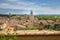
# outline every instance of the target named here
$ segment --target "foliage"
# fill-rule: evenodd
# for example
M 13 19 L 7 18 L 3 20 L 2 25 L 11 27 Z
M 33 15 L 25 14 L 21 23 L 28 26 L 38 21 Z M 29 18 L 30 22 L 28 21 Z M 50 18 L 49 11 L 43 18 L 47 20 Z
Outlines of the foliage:
M 2 29 L 0 25 L 0 27 L 0 32 Z
M 60 21 L 60 16 L 38 16 L 36 17 L 40 20 L 55 20 L 59 19 Z
M 26 19 L 29 19 L 29 16 L 26 16 Z
M 36 26 L 32 27 L 23 28 L 23 30 L 38 30 L 38 27 Z
M 50 25 L 45 25 L 44 27 L 45 29 L 49 29 Z
M 7 36 L 2 34 L 1 36 L 0 34 L 0 40 L 17 40 L 16 31 L 14 31 L 13 36 L 10 34 L 10 29 L 8 29 L 7 32 Z
M 55 26 L 51 27 L 50 25 L 45 25 L 44 28 L 46 30 L 55 30 L 53 27 Z
M 21 20 L 21 17 L 17 16 L 16 18 L 19 20 Z

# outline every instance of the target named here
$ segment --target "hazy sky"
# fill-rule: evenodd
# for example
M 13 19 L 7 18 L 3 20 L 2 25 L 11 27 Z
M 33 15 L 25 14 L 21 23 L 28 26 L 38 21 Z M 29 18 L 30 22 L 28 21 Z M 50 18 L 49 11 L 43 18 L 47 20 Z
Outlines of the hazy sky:
M 32 10 L 34 15 L 44 14 L 48 14 L 46 15 L 51 14 L 60 14 L 60 0 L 0 0 L 0 14 L 8 14 L 10 12 L 13 14 L 30 14 L 31 9 Z

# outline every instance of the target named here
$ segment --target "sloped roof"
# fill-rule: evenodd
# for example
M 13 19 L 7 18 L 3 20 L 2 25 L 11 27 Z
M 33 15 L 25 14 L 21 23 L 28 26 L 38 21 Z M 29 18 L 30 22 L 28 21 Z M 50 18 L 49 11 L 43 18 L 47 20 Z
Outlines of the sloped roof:
M 41 20 L 39 21 L 43 23 L 43 25 L 48 25 L 48 22 L 45 20 Z

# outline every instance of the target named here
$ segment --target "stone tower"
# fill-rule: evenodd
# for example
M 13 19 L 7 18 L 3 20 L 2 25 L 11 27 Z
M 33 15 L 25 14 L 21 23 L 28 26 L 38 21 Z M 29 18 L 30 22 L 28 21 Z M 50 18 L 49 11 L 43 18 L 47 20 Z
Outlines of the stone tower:
M 7 26 L 10 27 L 10 23 L 11 17 L 11 13 L 9 13 L 9 17 L 7 22 Z
M 31 11 L 29 21 L 29 26 L 32 27 L 34 26 L 34 18 L 33 11 Z
M 9 13 L 9 22 L 11 19 L 11 13 Z
M 33 22 L 34 21 L 34 17 L 33 12 L 31 9 L 30 17 L 30 21 Z

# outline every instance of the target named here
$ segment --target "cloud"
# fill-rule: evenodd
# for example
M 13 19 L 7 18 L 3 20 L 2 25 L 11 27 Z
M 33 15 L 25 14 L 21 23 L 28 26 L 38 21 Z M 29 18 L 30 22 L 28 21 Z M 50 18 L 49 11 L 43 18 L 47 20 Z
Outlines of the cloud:
M 22 10 L 20 9 L 27 10 L 31 10 L 29 9 L 33 7 L 32 6 L 28 6 L 25 2 L 25 5 L 21 6 L 23 4 L 19 5 L 14 5 L 7 3 L 1 3 L 0 6 L 0 8 L 9 9 L 18 9 Z
M 19 1 L 17 0 L 5 0 L 7 1 L 14 2 L 15 1 Z
M 49 14 L 57 14 L 58 13 L 59 15 L 60 11 L 60 7 L 59 9 L 54 9 L 50 7 L 46 6 L 41 6 L 44 5 L 48 5 L 46 3 L 42 3 L 39 5 L 35 3 L 31 2 L 15 2 L 18 3 L 14 5 L 9 3 L 0 3 L 0 8 L 7 9 L 13 9 L 11 10 L 16 9 L 23 10 L 27 10 L 27 11 L 26 13 L 25 11 L 21 13 L 24 13 L 29 14 L 29 11 L 28 10 L 33 10 L 34 12 L 34 14 L 41 14 L 39 13 L 43 14 L 41 13 L 46 14 L 46 13 Z M 18 1 L 16 0 L 8 0 L 11 1 Z
M 28 6 L 29 5 L 34 5 L 36 3 L 28 2 L 17 2 L 17 4 L 22 5 Z
M 6 3 L 0 3 L 1 6 L 8 6 L 10 4 Z
M 39 5 L 45 6 L 49 4 L 46 3 L 42 3 Z

